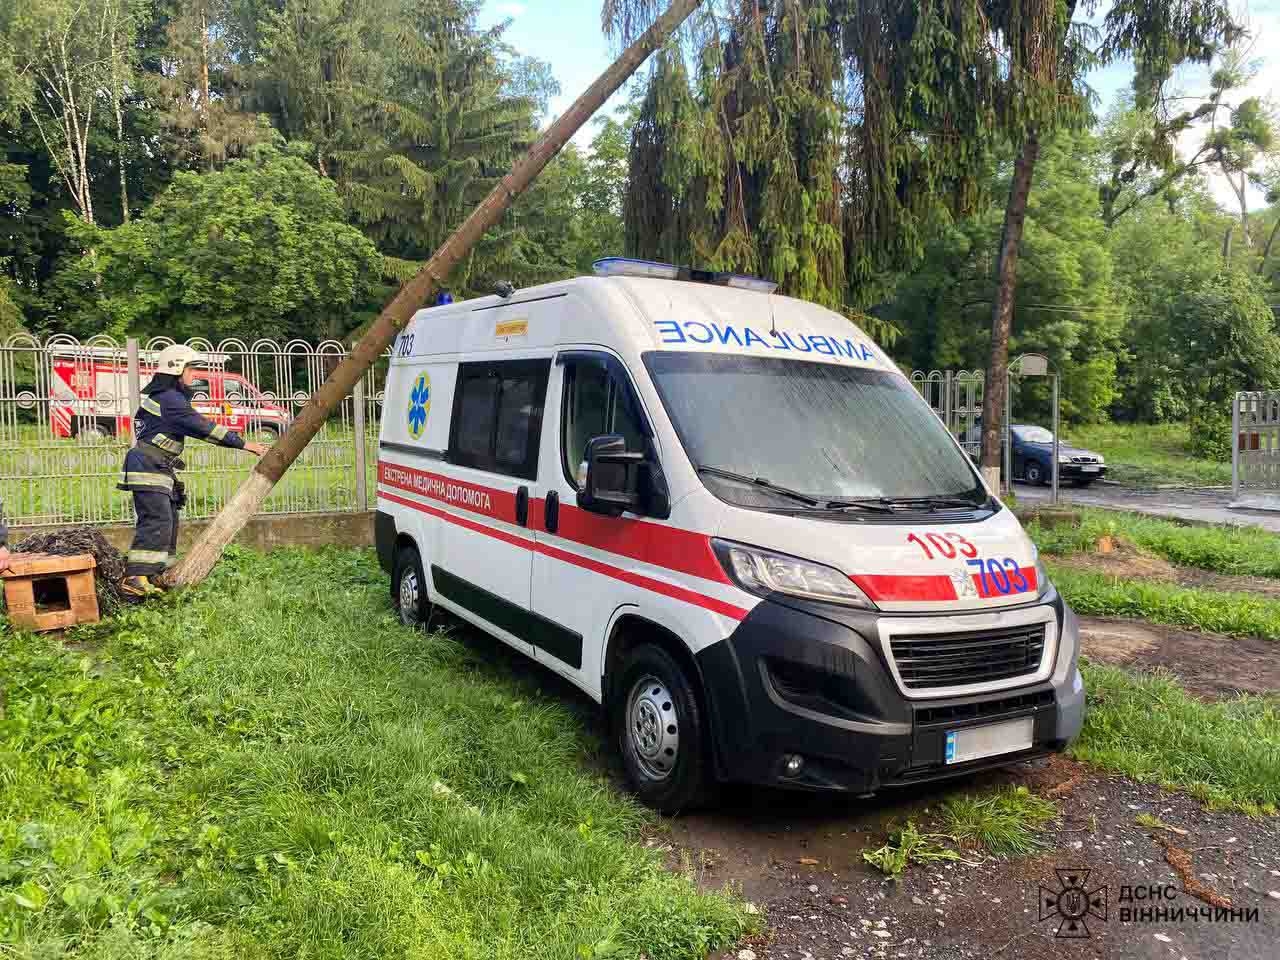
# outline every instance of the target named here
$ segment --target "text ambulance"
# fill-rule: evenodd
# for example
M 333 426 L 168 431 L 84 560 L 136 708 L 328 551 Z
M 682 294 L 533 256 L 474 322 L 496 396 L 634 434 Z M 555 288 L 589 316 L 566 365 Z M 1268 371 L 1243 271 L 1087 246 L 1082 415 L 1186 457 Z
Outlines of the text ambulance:
M 1084 705 L 1076 619 L 1050 583 L 1017 519 L 993 497 L 960 447 L 883 351 L 845 318 L 813 304 L 773 295 L 771 283 L 635 261 L 605 260 L 593 276 L 420 312 L 395 343 L 382 420 L 376 529 L 379 554 L 404 623 L 424 623 L 434 604 L 476 625 L 572 681 L 604 705 L 635 791 L 660 810 L 686 810 L 724 780 L 868 793 L 1061 750 L 1080 730 Z

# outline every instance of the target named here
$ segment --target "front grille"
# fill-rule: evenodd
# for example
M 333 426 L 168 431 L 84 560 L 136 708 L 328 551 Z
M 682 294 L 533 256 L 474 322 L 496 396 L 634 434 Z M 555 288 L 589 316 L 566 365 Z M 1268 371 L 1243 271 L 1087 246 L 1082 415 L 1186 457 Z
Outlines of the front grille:
M 922 690 L 983 684 L 1033 674 L 1039 669 L 1045 645 L 1045 625 L 1041 623 L 1022 627 L 961 633 L 891 636 L 890 647 L 902 684 L 909 689 Z
M 922 724 L 951 723 L 993 717 L 1039 709 L 1052 705 L 1055 701 L 1053 690 L 1043 690 L 1036 693 L 1011 696 L 998 699 L 936 707 L 919 708 L 915 712 L 916 723 Z
M 1083 456 L 1071 457 L 1072 463 L 1087 464 L 1094 464 L 1100 462 L 1097 457 Z

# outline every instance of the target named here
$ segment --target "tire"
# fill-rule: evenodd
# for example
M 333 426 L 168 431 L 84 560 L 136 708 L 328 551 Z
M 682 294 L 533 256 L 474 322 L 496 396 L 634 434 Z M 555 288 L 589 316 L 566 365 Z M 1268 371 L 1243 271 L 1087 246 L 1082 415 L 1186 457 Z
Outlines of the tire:
M 74 428 L 73 436 L 92 442 L 100 442 L 115 437 L 115 422 L 108 420 L 96 419 L 90 422 L 81 423 L 77 422 Z
M 1046 479 L 1043 466 L 1037 461 L 1031 460 L 1026 462 L 1024 469 L 1024 475 L 1026 482 L 1032 485 L 1042 485 L 1048 482 Z
M 392 581 L 392 593 L 393 603 L 402 625 L 414 628 L 424 629 L 429 617 L 431 608 L 428 596 L 427 585 L 418 550 L 412 546 L 404 546 L 397 552 Z
M 281 432 L 279 425 L 272 423 L 254 422 L 249 424 L 246 430 L 246 439 L 269 444 L 273 444 L 279 437 Z
M 619 667 L 619 681 L 610 711 L 628 781 L 639 799 L 663 814 L 674 814 L 704 805 L 712 798 L 713 790 L 705 713 L 687 671 L 665 650 L 653 644 L 641 644 L 628 653 Z

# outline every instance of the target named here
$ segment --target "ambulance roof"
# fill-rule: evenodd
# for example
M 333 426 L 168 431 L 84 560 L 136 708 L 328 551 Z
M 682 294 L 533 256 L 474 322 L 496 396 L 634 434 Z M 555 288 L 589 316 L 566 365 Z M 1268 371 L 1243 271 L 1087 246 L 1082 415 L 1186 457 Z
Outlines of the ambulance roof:
M 506 298 L 496 295 L 420 310 L 405 333 L 414 339 L 397 350 L 397 356 L 420 356 L 554 347 L 565 344 L 600 344 L 627 356 L 651 350 L 670 350 L 767 355 L 814 361 L 845 362 L 896 370 L 896 366 L 860 329 L 838 313 L 803 300 L 720 284 L 652 277 L 615 275 L 582 277 L 520 290 Z

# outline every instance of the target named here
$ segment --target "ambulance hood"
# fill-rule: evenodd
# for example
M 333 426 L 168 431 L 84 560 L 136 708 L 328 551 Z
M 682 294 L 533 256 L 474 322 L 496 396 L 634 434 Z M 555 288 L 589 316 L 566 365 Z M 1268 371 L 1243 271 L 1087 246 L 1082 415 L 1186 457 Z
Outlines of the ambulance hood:
M 1037 575 L 1037 551 L 1010 510 L 1004 509 L 978 522 L 938 523 L 925 513 L 905 513 L 895 520 L 823 519 L 797 514 L 779 514 L 724 504 L 718 538 L 831 567 L 850 577 L 880 610 L 932 612 L 987 610 L 1033 602 L 1041 590 Z

